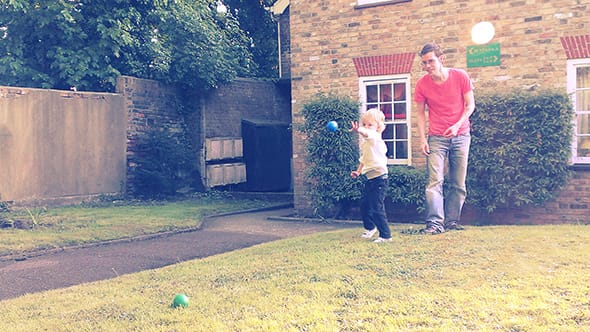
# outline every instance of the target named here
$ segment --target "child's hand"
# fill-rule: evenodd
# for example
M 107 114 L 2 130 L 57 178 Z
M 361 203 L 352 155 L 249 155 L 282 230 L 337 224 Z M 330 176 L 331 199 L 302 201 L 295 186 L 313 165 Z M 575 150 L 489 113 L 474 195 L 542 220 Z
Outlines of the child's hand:
M 368 134 L 365 128 L 360 125 L 358 121 L 352 121 L 351 123 L 351 127 L 350 132 L 356 132 L 360 134 L 360 135 L 364 137 L 368 137 Z
M 360 175 L 358 171 L 353 171 L 352 170 L 351 175 L 352 178 L 356 178 Z

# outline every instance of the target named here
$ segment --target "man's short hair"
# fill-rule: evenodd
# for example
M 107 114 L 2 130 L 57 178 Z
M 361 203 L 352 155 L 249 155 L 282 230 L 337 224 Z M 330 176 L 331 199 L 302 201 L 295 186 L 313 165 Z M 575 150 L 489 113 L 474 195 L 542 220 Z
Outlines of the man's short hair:
M 436 43 L 428 43 L 424 45 L 420 53 L 420 56 L 424 56 L 426 54 L 430 52 L 434 52 L 435 56 L 439 57 L 444 54 L 443 53 L 440 48 Z

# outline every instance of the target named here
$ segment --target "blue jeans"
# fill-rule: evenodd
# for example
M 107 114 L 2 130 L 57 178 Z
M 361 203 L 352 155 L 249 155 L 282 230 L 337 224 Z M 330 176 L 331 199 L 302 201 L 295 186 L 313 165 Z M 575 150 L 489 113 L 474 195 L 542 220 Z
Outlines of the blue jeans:
M 391 237 L 390 229 L 387 220 L 384 202 L 386 194 L 388 179 L 384 176 L 366 181 L 363 196 L 361 202 L 361 214 L 364 228 L 367 230 L 371 230 L 376 227 L 379 232 L 379 236 L 386 239 Z
M 468 133 L 451 138 L 447 138 L 440 136 L 430 136 L 428 139 L 430 150 L 430 154 L 427 159 L 428 183 L 426 189 L 426 221 L 429 226 L 435 227 L 440 230 L 444 230 L 444 226 L 459 222 L 463 205 L 467 194 L 466 187 L 466 178 L 471 137 Z M 443 195 L 443 185 L 445 178 L 445 165 L 448 160 L 448 192 Z

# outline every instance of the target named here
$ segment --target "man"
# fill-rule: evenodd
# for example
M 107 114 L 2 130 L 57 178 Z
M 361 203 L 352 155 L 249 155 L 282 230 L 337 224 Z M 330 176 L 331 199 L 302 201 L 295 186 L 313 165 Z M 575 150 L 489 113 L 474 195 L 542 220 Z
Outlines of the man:
M 467 170 L 470 141 L 470 123 L 469 118 L 474 111 L 475 107 L 472 82 L 466 72 L 460 69 L 448 68 L 443 65 L 443 53 L 435 43 L 429 43 L 424 46 L 420 53 L 422 65 L 427 73 L 416 84 L 414 99 L 417 106 L 418 133 L 421 141 L 421 151 L 427 158 L 428 183 L 426 189 L 426 228 L 421 231 L 428 234 L 437 234 L 449 230 L 464 229 L 458 224 L 466 195 L 466 187 L 465 182 Z M 448 191 L 443 194 L 443 185 L 445 174 L 445 165 L 448 161 Z M 428 111 L 428 132 L 426 136 L 426 107 Z

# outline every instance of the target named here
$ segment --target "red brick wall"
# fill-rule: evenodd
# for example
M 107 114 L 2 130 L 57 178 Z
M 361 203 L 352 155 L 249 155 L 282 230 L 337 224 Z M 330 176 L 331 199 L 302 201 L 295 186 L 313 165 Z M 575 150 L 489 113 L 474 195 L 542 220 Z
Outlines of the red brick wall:
M 356 9 L 354 0 L 324 0 L 320 1 L 290 1 L 291 61 L 293 124 L 302 123 L 301 109 L 305 102 L 318 92 L 342 94 L 356 98 L 359 94 L 359 72 L 353 60 L 368 57 L 376 59 L 384 56 L 418 52 L 425 43 L 434 41 L 441 45 L 445 53 L 446 66 L 465 68 L 474 81 L 476 100 L 478 91 L 505 91 L 535 86 L 565 90 L 567 54 L 562 43 L 563 37 L 585 35 L 590 32 L 590 5 L 571 0 L 483 1 L 452 0 L 442 1 L 413 1 Z M 577 175 L 554 203 L 549 203 L 542 209 L 521 209 L 494 214 L 497 221 L 516 222 L 574 222 L 589 219 L 590 211 L 583 197 L 588 192 L 587 173 L 577 169 Z M 493 42 L 501 45 L 501 62 L 500 66 L 466 68 L 466 47 L 474 44 L 470 35 L 471 27 L 481 21 L 491 21 L 497 30 Z M 310 184 L 305 179 L 305 137 L 294 131 L 293 143 L 295 204 L 299 214 L 311 214 L 310 202 L 306 194 Z M 410 71 L 412 88 L 424 73 L 416 55 Z M 412 166 L 424 167 L 425 161 L 416 144 L 412 144 Z M 412 140 L 416 142 L 415 118 L 413 118 Z
M 287 80 L 291 78 L 291 65 L 290 61 L 291 57 L 290 42 L 290 26 L 289 13 L 290 9 L 288 7 L 283 14 L 283 15 L 279 17 L 279 23 L 278 21 L 280 32 L 279 30 L 280 38 L 280 55 L 281 69 L 280 78 L 283 79 L 287 79 Z
M 563 47 L 566 53 L 567 58 L 569 59 L 590 58 L 590 35 L 577 35 L 575 36 L 564 36 L 560 38 Z
M 265 82 L 248 79 L 238 79 L 230 85 L 219 87 L 203 97 L 202 106 L 204 121 L 207 125 L 203 129 L 206 138 L 219 137 L 241 137 L 241 119 L 249 119 L 282 121 L 289 123 L 291 119 L 290 108 L 290 92 L 288 87 L 284 88 L 277 84 L 270 82 Z
M 141 79 L 125 76 L 120 76 L 117 82 L 116 91 L 124 95 L 125 102 L 125 106 L 127 110 L 127 192 L 133 193 L 135 189 L 134 184 L 133 171 L 137 166 L 137 161 L 136 154 L 138 145 L 149 136 L 150 132 L 157 131 L 166 131 L 180 136 L 184 135 L 185 131 L 184 119 L 179 112 L 177 92 L 172 88 L 164 84 L 157 81 Z
M 195 162 L 201 173 L 201 177 L 205 177 L 204 164 L 205 138 L 224 137 L 241 137 L 241 119 L 257 119 L 290 122 L 290 90 L 272 82 L 264 82 L 247 79 L 237 79 L 232 83 L 210 91 L 202 97 L 181 95 L 175 89 L 160 82 L 123 76 L 119 78 L 117 85 L 117 93 L 123 93 L 128 116 L 127 133 L 127 191 L 134 192 L 132 171 L 136 164 L 136 147 L 139 142 L 147 137 L 151 131 L 166 131 L 189 139 L 195 152 Z M 193 105 L 196 109 L 188 110 L 183 114 L 179 112 L 180 104 Z M 195 98 L 192 103 L 180 103 L 187 98 Z

